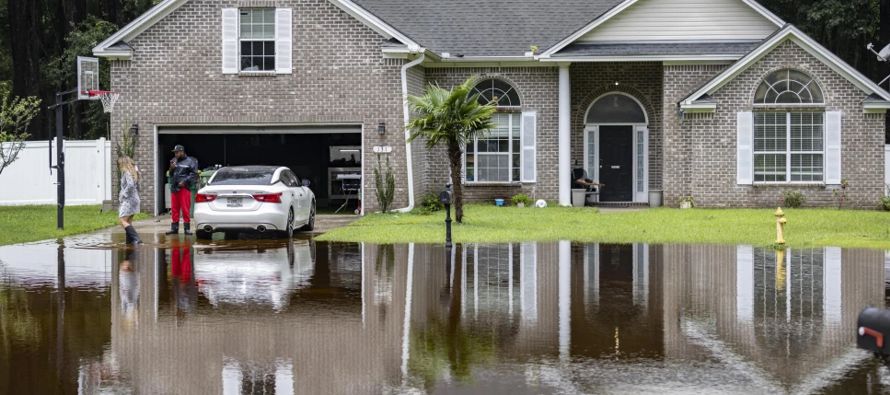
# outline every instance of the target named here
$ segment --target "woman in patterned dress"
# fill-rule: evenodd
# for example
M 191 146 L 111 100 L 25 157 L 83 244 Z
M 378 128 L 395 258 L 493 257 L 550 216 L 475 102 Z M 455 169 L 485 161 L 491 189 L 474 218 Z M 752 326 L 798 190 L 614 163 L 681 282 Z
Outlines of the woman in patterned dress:
M 142 243 L 138 234 L 132 224 L 132 219 L 134 215 L 140 211 L 140 199 L 138 193 L 138 171 L 132 158 L 125 156 L 118 158 L 118 164 L 121 174 L 119 200 L 119 220 L 126 234 L 126 240 L 127 244 L 138 244 Z

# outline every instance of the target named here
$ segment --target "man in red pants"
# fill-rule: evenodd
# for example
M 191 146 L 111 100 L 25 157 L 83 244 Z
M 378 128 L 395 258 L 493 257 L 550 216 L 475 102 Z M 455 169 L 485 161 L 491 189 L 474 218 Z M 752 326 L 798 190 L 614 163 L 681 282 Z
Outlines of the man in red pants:
M 171 192 L 172 218 L 171 230 L 165 234 L 170 235 L 174 235 L 178 234 L 179 229 L 180 213 L 183 221 L 185 235 L 192 235 L 190 228 L 191 188 L 197 180 L 198 170 L 198 162 L 195 158 L 187 156 L 185 152 L 185 148 L 181 145 L 174 146 L 174 157 L 170 162 L 169 172 L 172 179 Z

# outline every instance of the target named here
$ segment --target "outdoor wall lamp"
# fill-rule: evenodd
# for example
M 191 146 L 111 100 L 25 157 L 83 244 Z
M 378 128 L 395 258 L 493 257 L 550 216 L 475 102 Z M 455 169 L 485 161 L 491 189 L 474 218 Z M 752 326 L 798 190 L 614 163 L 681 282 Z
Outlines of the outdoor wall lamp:
M 139 127 L 138 123 L 133 123 L 130 128 L 129 130 L 132 135 L 138 135 L 139 131 Z
M 384 121 L 380 121 L 378 124 L 377 129 L 378 134 L 381 136 L 385 135 L 386 131 L 386 125 Z

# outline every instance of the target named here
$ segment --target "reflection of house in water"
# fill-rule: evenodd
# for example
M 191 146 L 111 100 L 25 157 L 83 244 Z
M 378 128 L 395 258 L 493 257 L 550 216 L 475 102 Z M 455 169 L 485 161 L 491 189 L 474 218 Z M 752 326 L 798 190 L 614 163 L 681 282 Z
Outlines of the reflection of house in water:
M 412 330 L 425 332 L 435 319 L 454 319 L 447 296 L 450 283 L 460 305 L 459 322 L 473 332 L 490 338 L 499 361 L 522 362 L 549 358 L 565 361 L 614 359 L 632 362 L 643 358 L 668 361 L 715 360 L 729 369 L 742 369 L 736 375 L 767 390 L 808 389 L 858 366 L 864 355 L 854 349 L 855 317 L 862 306 L 881 303 L 883 294 L 883 254 L 872 251 L 843 251 L 834 248 L 776 251 L 740 246 L 571 245 L 562 243 L 549 245 L 519 244 L 457 248 L 451 267 L 441 249 L 419 259 L 430 264 L 415 267 L 413 288 L 418 289 L 412 302 Z
M 788 250 L 782 253 L 752 247 L 535 244 L 456 246 L 450 253 L 438 246 L 380 246 L 318 243 L 317 248 L 297 241 L 289 250 L 282 245 L 231 251 L 196 248 L 192 254 L 196 295 L 192 309 L 177 315 L 174 282 L 168 268 L 169 252 L 142 251 L 138 268 L 138 321 L 130 326 L 118 307 L 112 310 L 112 351 L 122 372 L 126 372 L 135 391 L 148 393 L 245 392 L 306 393 L 365 393 L 456 378 L 495 363 L 541 366 L 541 362 L 559 364 L 558 372 L 585 390 L 596 390 L 580 376 L 612 363 L 629 370 L 642 361 L 709 361 L 764 390 L 817 389 L 820 381 L 851 368 L 864 354 L 852 352 L 854 319 L 861 306 L 883 301 L 883 253 L 829 249 Z M 681 380 L 668 368 L 645 365 L 651 380 Z M 631 378 L 610 377 L 610 384 L 636 385 Z M 118 292 L 112 292 L 112 307 L 121 306 Z

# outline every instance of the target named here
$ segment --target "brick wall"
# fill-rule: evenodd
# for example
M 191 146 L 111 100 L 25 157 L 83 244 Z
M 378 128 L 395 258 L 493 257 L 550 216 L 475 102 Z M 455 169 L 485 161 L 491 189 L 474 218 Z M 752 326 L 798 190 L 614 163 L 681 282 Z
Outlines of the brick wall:
M 397 175 L 397 185 L 394 207 L 407 205 L 405 169 L 400 68 L 404 61 L 383 59 L 381 49 L 385 40 L 375 32 L 325 0 L 269 0 L 265 1 L 191 0 L 129 43 L 135 49 L 132 60 L 112 62 L 112 89 L 123 94 L 112 117 L 112 143 L 119 142 L 121 130 L 136 122 L 140 127 L 136 160 L 146 180 L 140 184 L 144 211 L 154 211 L 155 186 L 156 170 L 153 131 L 157 125 L 190 124 L 234 125 L 255 123 L 306 124 L 362 124 L 364 131 L 364 143 L 369 152 L 373 145 L 392 145 L 391 162 Z M 294 72 L 290 75 L 257 76 L 223 75 L 221 71 L 221 8 L 252 5 L 290 7 L 294 9 Z M 373 177 L 365 177 L 367 210 L 376 210 Z M 387 122 L 387 134 L 381 137 L 376 131 L 379 121 Z M 364 162 L 365 175 L 372 175 L 373 159 Z M 161 152 L 163 160 L 170 154 Z
M 464 190 L 465 199 L 469 201 L 489 201 L 494 198 L 509 197 L 521 192 L 527 194 L 534 199 L 557 199 L 558 192 L 558 69 L 554 67 L 452 67 L 448 68 L 426 68 L 426 80 L 447 89 L 461 83 L 471 76 L 492 77 L 501 79 L 508 82 L 518 91 L 523 111 L 537 111 L 537 117 L 537 183 L 507 185 L 469 185 Z M 429 191 L 436 192 L 440 191 L 448 181 L 449 169 L 448 161 L 444 148 L 436 148 L 428 152 L 426 176 Z
M 682 196 L 692 195 L 698 205 L 712 207 L 749 206 L 775 206 L 781 201 L 783 191 L 800 190 L 807 199 L 807 206 L 826 206 L 834 203 L 834 188 L 820 185 L 804 186 L 795 185 L 781 186 L 736 186 L 736 120 L 738 111 L 752 111 L 753 95 L 763 76 L 782 68 L 795 68 L 810 74 L 822 87 L 826 103 L 826 111 L 842 111 L 842 177 L 849 181 L 850 186 L 847 192 L 848 206 L 872 209 L 883 194 L 883 176 L 884 118 L 882 114 L 865 114 L 861 103 L 867 96 L 848 81 L 789 40 L 782 44 L 713 95 L 718 102 L 715 114 L 688 116 L 677 124 L 668 124 L 670 140 L 666 162 L 676 161 L 678 166 L 665 174 L 665 201 L 674 206 Z M 666 103 L 665 112 L 670 112 Z
M 661 62 L 629 63 L 620 63 L 585 63 L 573 64 L 570 69 L 572 114 L 571 155 L 572 168 L 577 163 L 578 167 L 583 166 L 583 135 L 586 124 L 584 118 L 588 109 L 598 97 L 610 92 L 621 92 L 631 95 L 641 102 L 648 117 L 649 125 L 649 189 L 662 189 L 662 115 L 660 110 L 662 106 L 662 66 Z
M 686 133 L 684 128 L 688 127 L 688 123 L 694 122 L 689 114 L 684 120 L 685 124 L 681 126 L 678 103 L 709 80 L 724 70 L 729 65 L 719 64 L 714 65 L 702 64 L 696 65 L 664 65 L 664 99 L 663 104 L 664 152 L 664 197 L 666 205 L 677 205 L 682 197 L 691 195 L 692 176 L 689 171 L 692 167 L 692 160 L 695 142 L 691 133 Z

